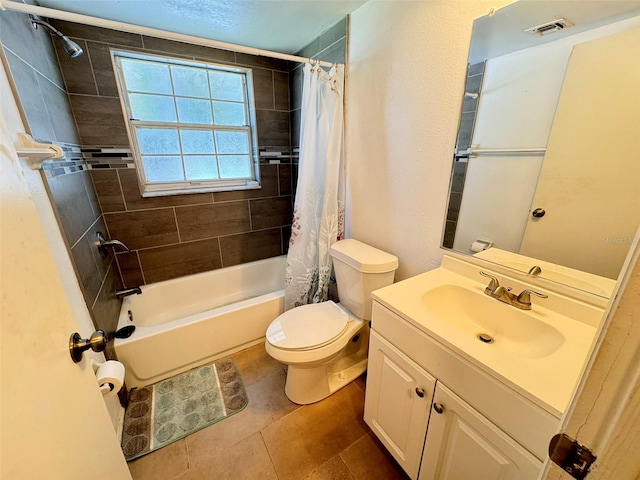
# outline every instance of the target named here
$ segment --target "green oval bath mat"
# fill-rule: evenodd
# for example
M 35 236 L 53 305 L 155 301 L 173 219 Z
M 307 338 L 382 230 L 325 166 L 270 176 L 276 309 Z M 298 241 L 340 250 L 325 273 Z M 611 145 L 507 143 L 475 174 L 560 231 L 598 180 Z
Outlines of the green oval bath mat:
M 149 386 L 131 391 L 123 425 L 122 448 L 127 462 L 174 442 L 240 411 L 247 405 L 248 400 L 241 377 L 234 362 L 229 358 L 223 358 L 213 363 L 191 370 Z

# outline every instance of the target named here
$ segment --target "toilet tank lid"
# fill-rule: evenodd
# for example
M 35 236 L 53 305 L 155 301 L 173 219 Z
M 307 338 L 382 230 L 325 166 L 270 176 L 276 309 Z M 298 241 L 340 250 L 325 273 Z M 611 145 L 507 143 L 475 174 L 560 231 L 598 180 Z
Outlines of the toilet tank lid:
M 363 273 L 384 273 L 393 271 L 398 268 L 398 261 L 397 257 L 388 253 L 363 243 L 354 239 L 346 239 L 334 243 L 329 250 L 332 257 L 338 259 Z

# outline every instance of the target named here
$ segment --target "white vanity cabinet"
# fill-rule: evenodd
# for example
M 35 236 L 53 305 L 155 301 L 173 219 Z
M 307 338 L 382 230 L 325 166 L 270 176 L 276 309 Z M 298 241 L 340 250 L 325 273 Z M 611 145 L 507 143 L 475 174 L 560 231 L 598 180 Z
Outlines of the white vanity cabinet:
M 372 331 L 370 336 L 368 373 L 364 415 L 365 421 L 406 472 L 413 478 L 417 478 L 430 411 L 436 383 L 436 379 L 425 371 L 381 337 Z
M 410 477 L 415 480 L 534 480 L 539 476 L 549 439 L 557 432 L 560 420 L 500 383 L 384 306 L 374 300 L 364 417 L 366 422 Z
M 459 480 L 467 479 L 488 480 L 535 480 L 540 473 L 541 462 L 464 401 L 439 382 L 434 397 L 431 416 L 425 442 L 421 468 L 418 480 L 434 480 L 438 479 Z

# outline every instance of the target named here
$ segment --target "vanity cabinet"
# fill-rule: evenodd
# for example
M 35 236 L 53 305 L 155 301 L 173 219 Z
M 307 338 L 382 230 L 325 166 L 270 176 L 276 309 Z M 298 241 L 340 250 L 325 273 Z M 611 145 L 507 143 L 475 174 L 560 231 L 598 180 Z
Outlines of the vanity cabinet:
M 371 331 L 369 350 L 369 359 L 364 417 L 369 426 L 406 472 L 413 478 L 417 478 L 430 411 L 436 383 L 436 379 L 375 333 Z
M 410 477 L 415 480 L 534 480 L 539 476 L 549 439 L 557 430 L 559 420 L 479 370 L 387 308 L 374 301 L 364 417 L 365 421 Z

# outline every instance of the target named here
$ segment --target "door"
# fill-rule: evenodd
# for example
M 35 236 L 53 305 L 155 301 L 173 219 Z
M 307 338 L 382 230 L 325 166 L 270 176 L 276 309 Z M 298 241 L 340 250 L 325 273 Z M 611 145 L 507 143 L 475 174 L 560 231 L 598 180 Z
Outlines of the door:
M 610 278 L 616 279 L 640 222 L 640 189 L 637 184 L 640 173 L 637 150 L 638 129 L 640 119 L 640 28 L 575 46 L 572 53 L 549 139 L 548 146 L 531 210 L 540 208 L 545 210 L 544 216 L 536 218 L 530 214 L 519 253 Z M 597 255 L 584 254 L 598 251 Z M 619 174 L 611 175 L 612 170 Z
M 0 335 L 2 404 L 1 417 L 2 433 L 0 479 L 41 479 L 58 480 L 74 478 L 86 478 L 107 480 L 131 478 L 91 367 L 86 359 L 77 364 L 72 362 L 68 349 L 68 341 L 72 332 L 79 331 L 84 337 L 92 332 L 87 311 L 86 321 L 80 329 L 69 301 L 86 308 L 78 287 L 75 298 L 68 297 L 60 275 L 62 269 L 75 281 L 71 264 L 44 190 L 39 172 L 29 170 L 15 157 L 12 135 L 23 129 L 5 72 L 0 61 L 1 110 L 0 115 L 0 237 L 1 255 L 0 286 L 2 302 Z
M 425 444 L 419 480 L 535 480 L 541 472 L 542 463 L 497 427 L 439 382 L 434 397 L 432 412 Z
M 413 479 L 417 478 L 429 417 L 430 407 L 436 380 L 374 331 L 370 332 L 369 361 L 365 402 L 364 419 L 373 431 L 395 458 L 409 476 Z

